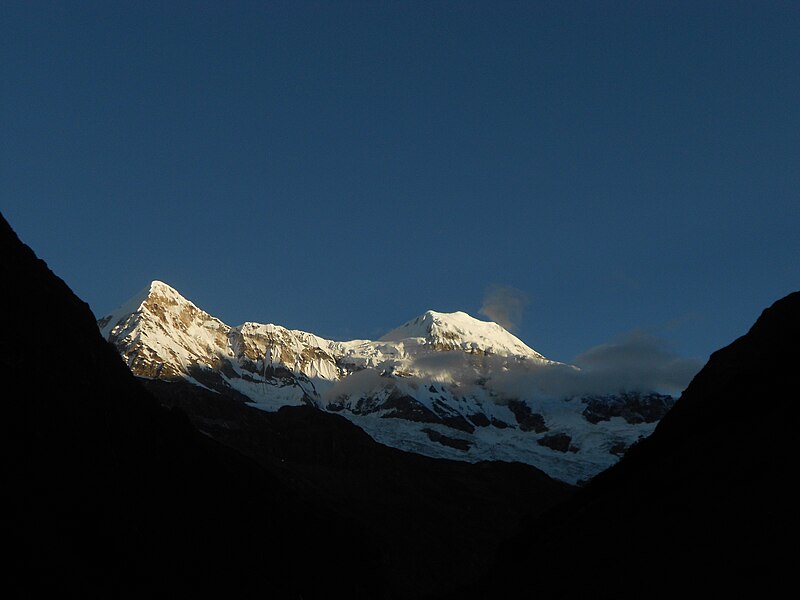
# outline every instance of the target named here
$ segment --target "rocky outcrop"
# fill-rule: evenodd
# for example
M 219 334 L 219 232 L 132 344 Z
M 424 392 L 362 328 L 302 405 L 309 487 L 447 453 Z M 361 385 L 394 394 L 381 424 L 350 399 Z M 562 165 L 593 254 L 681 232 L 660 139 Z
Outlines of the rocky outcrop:
M 517 421 L 519 428 L 523 431 L 532 431 L 536 433 L 542 433 L 549 430 L 545 423 L 544 417 L 538 413 L 534 413 L 528 404 L 519 400 L 508 400 L 507 405 L 514 415 Z
M 602 421 L 607 421 L 614 417 L 621 417 L 629 424 L 654 423 L 663 418 L 674 404 L 675 400 L 671 396 L 655 393 L 628 392 L 614 395 L 596 396 L 588 396 L 581 399 L 586 406 L 582 414 L 591 423 L 596 424 Z
M 624 456 L 625 452 L 627 451 L 629 446 L 623 441 L 616 441 L 610 446 L 609 451 L 610 453 L 620 457 Z
M 421 430 L 426 433 L 430 440 L 446 446 L 452 447 L 463 451 L 467 451 L 471 445 L 470 441 L 464 439 L 451 437 L 434 430 L 427 428 Z
M 543 436 L 536 441 L 539 445 L 544 446 L 556 451 L 564 453 L 568 452 L 577 452 L 578 448 L 571 444 L 572 439 L 569 435 L 562 433 L 554 433 Z

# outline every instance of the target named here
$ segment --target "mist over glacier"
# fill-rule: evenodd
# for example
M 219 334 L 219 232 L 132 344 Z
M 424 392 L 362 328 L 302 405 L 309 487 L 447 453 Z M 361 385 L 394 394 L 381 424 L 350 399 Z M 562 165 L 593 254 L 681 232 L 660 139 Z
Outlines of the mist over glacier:
M 447 352 L 426 354 L 415 357 L 403 379 L 411 386 L 421 386 L 433 381 L 446 385 L 457 385 L 459 393 L 469 396 L 477 387 L 478 382 L 491 393 L 490 397 L 502 405 L 507 399 L 523 397 L 551 399 L 650 391 L 676 396 L 686 387 L 703 365 L 702 359 L 681 357 L 671 350 L 665 341 L 651 333 L 637 330 L 625 334 L 610 342 L 593 347 L 575 357 L 571 364 L 553 362 L 541 363 L 494 355 L 473 355 Z M 344 395 L 368 396 L 377 390 L 392 385 L 389 376 L 395 367 L 390 360 L 383 364 L 351 375 L 337 382 L 325 390 L 322 396 L 325 401 L 332 401 Z

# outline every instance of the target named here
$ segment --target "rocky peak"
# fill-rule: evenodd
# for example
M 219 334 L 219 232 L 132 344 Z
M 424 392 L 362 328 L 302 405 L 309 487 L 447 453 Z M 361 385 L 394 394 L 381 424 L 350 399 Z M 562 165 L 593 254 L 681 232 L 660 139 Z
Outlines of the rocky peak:
M 167 284 L 154 280 L 138 294 L 111 313 L 97 321 L 102 335 L 117 346 L 126 358 L 131 369 L 138 375 L 148 377 L 178 377 L 188 364 L 218 365 L 221 357 L 227 354 L 229 326 L 196 306 Z
M 167 312 L 174 314 L 191 313 L 198 313 L 207 314 L 181 295 L 178 291 L 163 282 L 154 280 L 138 293 L 111 313 L 98 320 L 98 325 L 106 338 L 120 325 L 122 321 L 133 315 L 148 316 L 163 320 L 167 318 Z

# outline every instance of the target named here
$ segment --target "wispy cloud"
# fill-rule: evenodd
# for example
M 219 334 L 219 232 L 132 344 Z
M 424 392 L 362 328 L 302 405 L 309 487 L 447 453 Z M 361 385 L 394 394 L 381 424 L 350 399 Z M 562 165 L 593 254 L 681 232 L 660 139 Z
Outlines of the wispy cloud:
M 322 393 L 322 399 L 326 402 L 334 402 L 341 397 L 363 397 L 374 395 L 387 386 L 391 385 L 391 380 L 381 376 L 381 371 L 374 369 L 365 369 L 356 372 L 338 381 L 332 387 L 325 389 Z
M 637 330 L 628 333 L 612 342 L 596 346 L 577 356 L 573 362 L 589 377 L 595 387 L 613 390 L 614 388 L 637 389 L 660 389 L 681 392 L 703 365 L 702 359 L 680 357 L 669 349 L 665 341 L 645 331 Z
M 527 294 L 513 287 L 495 285 L 488 289 L 479 312 L 509 331 L 514 331 L 520 325 L 525 308 L 529 300 Z
M 404 370 L 411 369 L 415 375 L 406 377 L 401 380 L 412 387 L 423 386 L 432 381 L 444 384 L 457 383 L 461 394 L 469 394 L 478 389 L 478 379 L 490 391 L 497 402 L 502 403 L 510 399 L 567 398 L 596 394 L 610 394 L 628 391 L 653 391 L 677 395 L 684 390 L 703 364 L 702 359 L 681 357 L 670 350 L 666 342 L 648 332 L 637 330 L 628 333 L 610 342 L 593 347 L 577 356 L 572 364 L 542 364 L 494 355 L 486 356 L 469 355 L 458 352 L 435 352 L 418 356 L 411 365 L 404 365 Z M 331 402 L 340 396 L 369 396 L 392 384 L 393 379 L 379 376 L 381 370 L 391 370 L 391 360 L 376 370 L 367 370 L 356 373 L 334 385 L 323 397 Z
M 553 397 L 580 396 L 590 394 L 608 394 L 626 391 L 654 391 L 676 395 L 680 394 L 704 365 L 704 359 L 682 357 L 671 350 L 666 341 L 648 332 L 637 330 L 627 333 L 610 342 L 593 347 L 575 357 L 572 365 L 534 366 L 496 375 L 492 380 L 499 390 L 519 395 L 533 390 L 537 393 Z
M 680 357 L 669 349 L 665 341 L 647 332 L 632 331 L 611 342 L 596 346 L 578 355 L 574 360 L 574 365 L 532 365 L 507 371 L 495 369 L 487 384 L 500 397 L 527 397 L 544 396 L 556 398 L 582 396 L 592 394 L 609 394 L 627 391 L 654 391 L 676 395 L 683 391 L 703 365 L 702 359 Z

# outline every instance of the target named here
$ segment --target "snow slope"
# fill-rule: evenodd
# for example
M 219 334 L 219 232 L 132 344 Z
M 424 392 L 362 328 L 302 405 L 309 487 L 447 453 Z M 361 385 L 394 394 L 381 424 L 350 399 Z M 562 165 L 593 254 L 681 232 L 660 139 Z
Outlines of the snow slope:
M 439 350 L 460 350 L 465 352 L 506 356 L 517 356 L 547 362 L 543 356 L 529 347 L 498 324 L 478 320 L 463 312 L 443 313 L 428 310 L 421 316 L 400 326 L 381 337 L 381 341 L 391 341 L 398 342 L 409 339 L 419 339 Z
M 116 346 L 136 376 L 169 380 L 184 379 L 224 395 L 236 397 L 261 410 L 275 410 L 285 405 L 309 404 L 345 416 L 383 444 L 426 455 L 471 461 L 492 459 L 530 463 L 559 479 L 573 483 L 589 478 L 617 461 L 624 448 L 652 431 L 658 418 L 671 406 L 671 398 L 655 395 L 625 395 L 607 400 L 555 394 L 540 383 L 576 368 L 546 359 L 496 323 L 481 321 L 463 312 L 447 313 L 429 311 L 384 335 L 380 340 L 331 341 L 310 333 L 274 325 L 248 322 L 233 328 L 194 305 L 165 283 L 154 281 L 142 292 L 97 322 L 103 335 Z

